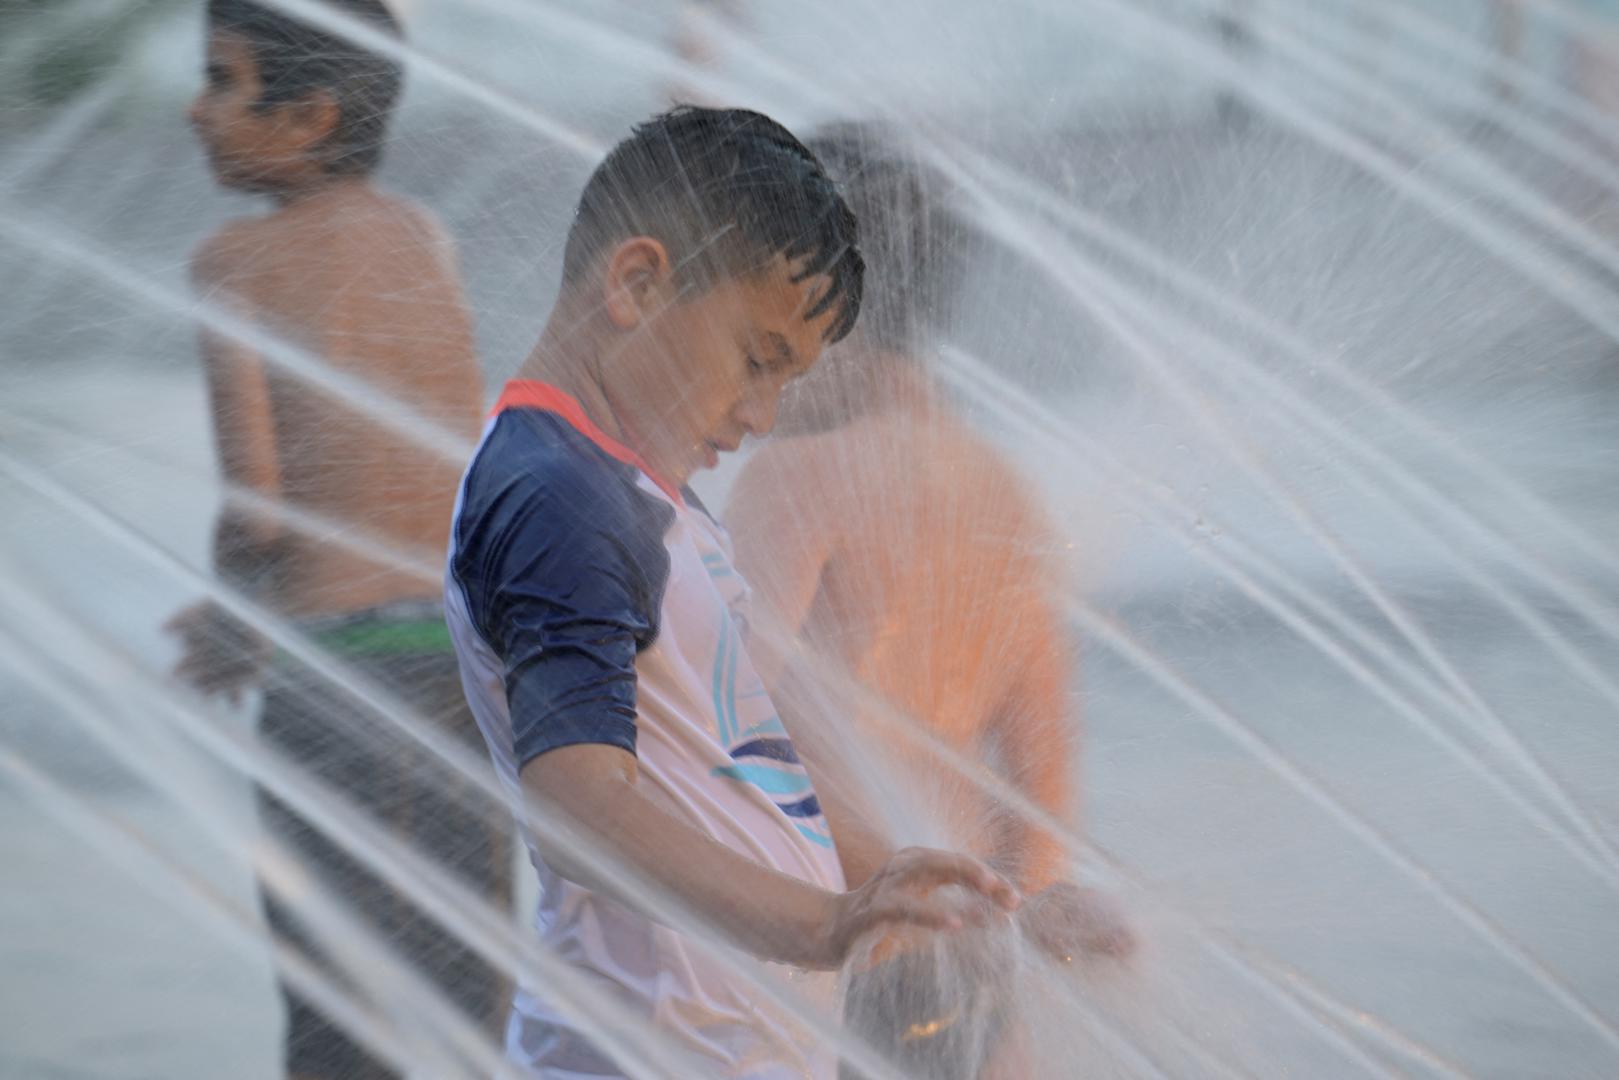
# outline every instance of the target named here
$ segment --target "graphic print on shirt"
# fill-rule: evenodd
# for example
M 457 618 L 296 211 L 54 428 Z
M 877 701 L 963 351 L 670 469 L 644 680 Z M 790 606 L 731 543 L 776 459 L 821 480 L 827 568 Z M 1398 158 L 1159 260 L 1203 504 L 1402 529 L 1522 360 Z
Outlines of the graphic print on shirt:
M 830 832 L 811 782 L 761 680 L 746 661 L 742 635 L 727 603 L 719 604 L 718 647 L 713 665 L 712 685 L 719 740 L 732 758 L 732 764 L 714 767 L 713 774 L 758 787 L 790 818 L 800 834 L 821 847 L 832 848 Z M 703 555 L 703 564 L 724 598 L 729 599 L 726 579 L 736 578 L 724 553 L 712 552 Z

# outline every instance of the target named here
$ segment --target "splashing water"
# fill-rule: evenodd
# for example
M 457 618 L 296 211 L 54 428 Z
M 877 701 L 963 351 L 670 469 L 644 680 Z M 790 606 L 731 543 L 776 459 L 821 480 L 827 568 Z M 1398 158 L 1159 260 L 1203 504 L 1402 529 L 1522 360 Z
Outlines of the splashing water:
M 677 96 L 760 108 L 802 133 L 861 120 L 942 178 L 961 283 L 928 372 L 975 431 L 1005 452 L 1042 496 L 1068 575 L 1049 598 L 1076 643 L 1079 819 L 1054 820 L 989 753 L 965 752 L 810 642 L 761 624 L 859 724 L 826 721 L 844 746 L 860 748 L 880 830 L 902 843 L 955 844 L 962 835 L 942 807 L 967 792 L 1052 840 L 1127 912 L 1143 948 L 1128 961 L 1057 965 L 1002 927 L 928 941 L 907 958 L 913 980 L 847 982 L 849 1022 L 734 949 L 727 935 L 534 809 L 535 823 L 758 988 L 759 1007 L 793 1017 L 869 1076 L 948 1075 L 1015 1030 L 1021 1076 L 1611 1076 L 1619 1065 L 1619 546 L 1619 250 L 1614 243 L 1619 190 L 1619 28 L 1608 5 L 1567 0 L 1367 0 L 1296 6 L 1247 0 L 1023 0 L 1007 5 L 841 2 L 809 6 L 410 0 L 407 47 L 382 41 L 409 69 L 380 181 L 432 208 L 453 237 L 487 386 L 499 386 L 531 347 L 557 288 L 569 215 L 588 170 L 627 126 Z M 505 800 L 481 758 L 434 727 L 424 704 L 355 671 L 291 623 L 212 578 L 208 530 L 222 500 L 436 587 L 441 560 L 349 522 L 273 505 L 216 479 L 196 328 L 251 346 L 271 368 L 457 466 L 471 446 L 458 432 L 187 285 L 187 259 L 222 222 L 262 208 L 216 189 L 183 121 L 201 66 L 198 4 L 81 2 L 1 14 L 0 77 L 18 106 L 1 119 L 0 504 L 0 824 L 0 1077 L 278 1076 L 277 973 L 398 1069 L 426 1076 L 516 1075 L 486 1032 L 356 914 L 355 898 L 256 828 L 252 786 L 272 791 L 506 978 L 538 984 L 632 1076 L 704 1075 L 662 1031 L 631 1015 L 525 929 L 532 897 L 492 904 L 256 733 L 252 707 L 204 702 L 169 679 L 174 645 L 158 628 L 176 608 L 207 594 L 267 635 L 354 706 L 353 738 L 412 756 L 469 813 L 502 815 Z M 307 966 L 259 920 L 255 877 L 331 950 L 344 978 Z M 707 506 L 723 512 L 740 464 L 729 461 L 694 481 Z M 363 37 L 320 0 L 276 0 L 276 7 Z M 989 577 L 957 584 L 988 616 L 998 599 Z M 893 757 L 924 761 L 925 785 L 898 783 Z M 875 444 L 851 468 L 894 469 Z M 941 530 L 981 526 L 961 507 Z

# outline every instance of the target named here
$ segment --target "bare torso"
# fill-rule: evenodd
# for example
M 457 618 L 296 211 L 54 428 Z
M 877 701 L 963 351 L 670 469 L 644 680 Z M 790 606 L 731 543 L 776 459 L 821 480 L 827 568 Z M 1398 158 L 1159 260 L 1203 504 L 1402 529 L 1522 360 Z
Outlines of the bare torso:
M 215 237 L 199 256 L 198 274 L 248 318 L 346 379 L 355 380 L 470 445 L 478 427 L 482 395 L 470 324 L 447 237 L 422 209 L 363 185 L 350 185 L 317 195 L 263 218 L 234 223 Z M 461 460 L 414 440 L 266 358 L 241 356 L 240 346 L 214 339 L 206 349 L 214 378 L 238 381 L 224 408 L 216 384 L 216 418 L 228 477 L 233 456 L 250 464 L 235 480 L 331 524 L 324 531 L 282 527 L 274 601 L 285 613 L 298 616 L 357 610 L 406 599 L 433 599 L 438 593 L 432 581 L 354 548 L 373 541 L 433 565 L 444 550 Z M 319 531 L 360 542 L 354 546 L 318 535 Z
M 926 403 L 889 406 L 827 433 L 782 440 L 760 452 L 737 485 L 740 499 L 737 543 L 742 571 L 772 605 L 793 607 L 791 578 L 807 563 L 820 568 L 805 609 L 792 617 L 808 645 L 835 658 L 855 680 L 956 748 L 991 764 L 1037 799 L 1067 818 L 1072 768 L 1069 674 L 1074 668 L 1068 642 L 1053 614 L 1061 581 L 1051 530 L 1021 478 L 999 453 L 944 409 Z M 865 736 L 878 739 L 931 803 L 928 812 L 948 815 L 957 842 L 994 857 L 1002 823 L 980 791 L 950 775 L 893 727 L 892 711 L 869 704 L 855 712 Z M 785 524 L 767 531 L 753 527 L 766 516 Z
M 805 489 L 826 502 L 839 526 L 839 545 L 823 571 L 821 592 L 803 628 L 807 639 L 838 654 L 854 674 L 912 716 L 927 719 L 934 731 L 962 750 L 979 741 L 1030 653 L 1060 645 L 1045 638 L 1045 620 L 1030 619 L 1031 609 L 1045 610 L 1049 557 L 1045 532 L 1018 479 L 989 447 L 940 412 L 893 412 L 870 416 L 838 432 L 814 437 L 803 458 Z

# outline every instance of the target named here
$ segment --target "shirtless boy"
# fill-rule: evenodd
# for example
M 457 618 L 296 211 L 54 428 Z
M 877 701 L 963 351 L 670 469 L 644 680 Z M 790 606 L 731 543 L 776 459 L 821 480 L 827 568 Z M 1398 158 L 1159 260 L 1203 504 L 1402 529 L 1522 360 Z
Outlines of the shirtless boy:
M 779 393 L 857 320 L 863 278 L 853 218 L 812 154 L 784 128 L 756 112 L 681 108 L 645 123 L 612 151 L 586 184 L 565 249 L 562 290 L 540 341 L 502 397 L 463 483 L 446 579 L 446 605 L 473 710 L 514 798 L 553 810 L 609 862 L 634 871 L 760 958 L 806 969 L 835 969 L 866 931 L 900 923 L 947 929 L 963 917 L 938 886 L 962 885 L 1006 909 L 1017 903 L 1007 882 L 970 857 L 917 849 L 896 854 L 849 891 L 816 793 L 751 663 L 745 588 L 730 562 L 728 541 L 685 486 L 691 475 L 772 426 Z M 646 1019 L 701 1059 L 701 1076 L 827 1078 L 836 1069 L 833 1049 L 767 1009 L 761 996 L 677 932 L 657 922 L 653 895 L 617 893 L 594 864 L 546 833 L 527 835 L 541 890 L 535 928 L 543 940 L 619 994 L 628 1012 Z M 539 985 L 520 991 L 508 1033 L 508 1056 L 535 1076 L 618 1076 L 611 1047 L 592 1044 Z M 806 991 L 827 975 L 798 978 Z
M 1029 899 L 1020 922 L 1031 938 L 1064 961 L 1080 950 L 1118 955 L 1131 950 L 1130 936 L 1099 895 L 1067 883 L 1062 842 L 957 778 L 895 728 L 895 714 L 919 720 L 948 745 L 994 767 L 1002 776 L 1061 821 L 1077 822 L 1074 782 L 1078 769 L 1071 651 L 1057 602 L 1064 586 L 1051 528 L 1016 470 L 954 415 L 922 367 L 953 284 L 949 267 L 958 253 L 932 196 L 926 171 L 881 149 L 874 132 L 852 127 L 811 141 L 862 221 L 869 284 L 860 325 L 814 374 L 790 391 L 783 407 L 782 434 L 749 459 L 731 494 L 725 519 L 735 535 L 738 568 L 756 589 L 761 623 L 802 642 L 868 695 L 830 693 L 853 718 L 835 746 L 807 748 L 832 775 L 845 771 L 823 758 L 857 753 L 882 760 L 890 786 L 907 785 L 912 807 L 946 823 L 951 839 L 1006 874 Z M 782 650 L 756 649 L 794 733 L 814 719 L 794 714 L 817 707 L 794 689 L 827 682 L 826 671 L 798 671 Z M 851 884 L 887 851 L 867 819 L 832 823 Z M 914 988 L 888 996 L 921 1008 L 925 994 Z M 851 1016 L 866 989 L 857 981 L 851 991 Z
M 271 213 L 228 223 L 197 251 L 192 276 L 201 296 L 470 444 L 480 420 L 481 382 L 450 241 L 424 209 L 378 189 L 371 181 L 402 80 L 398 64 L 250 0 L 211 0 L 205 84 L 189 115 L 220 185 L 269 199 Z M 322 646 L 474 741 L 435 584 L 328 537 L 359 538 L 436 563 L 446 544 L 458 465 L 228 337 L 205 331 L 202 350 L 222 474 L 230 492 L 215 524 L 215 564 L 221 578 L 297 624 Z M 203 692 L 236 695 L 263 680 L 262 737 L 373 811 L 403 836 L 502 899 L 507 847 L 499 831 L 464 808 L 461 793 L 336 691 L 282 657 L 211 603 L 180 612 L 170 623 L 184 645 L 178 674 Z M 265 795 L 260 806 L 265 823 L 304 856 L 329 884 L 479 1019 L 494 1020 L 502 989 L 488 971 L 279 802 Z M 304 1001 L 287 992 L 286 1069 L 291 1075 L 350 1079 L 390 1075 Z M 399 29 L 380 0 L 341 0 L 332 6 L 396 35 Z M 265 897 L 272 930 L 312 952 L 285 911 Z

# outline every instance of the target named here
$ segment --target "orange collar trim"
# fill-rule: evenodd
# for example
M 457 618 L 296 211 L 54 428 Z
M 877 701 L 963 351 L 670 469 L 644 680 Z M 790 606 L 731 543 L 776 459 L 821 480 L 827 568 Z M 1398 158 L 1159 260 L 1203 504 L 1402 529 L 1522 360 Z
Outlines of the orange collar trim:
M 601 430 L 586 414 L 576 398 L 543 381 L 514 379 L 506 383 L 499 398 L 490 413 L 492 417 L 511 409 L 526 408 L 551 412 L 565 421 L 611 457 L 640 470 L 677 505 L 684 507 L 684 500 L 678 488 L 669 483 L 652 470 L 638 454 Z

